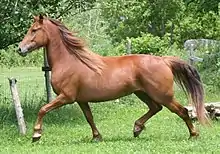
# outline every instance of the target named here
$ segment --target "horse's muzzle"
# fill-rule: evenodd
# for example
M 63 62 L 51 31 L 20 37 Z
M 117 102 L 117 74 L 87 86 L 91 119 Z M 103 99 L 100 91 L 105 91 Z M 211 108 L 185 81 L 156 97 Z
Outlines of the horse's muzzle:
M 19 46 L 18 50 L 18 54 L 22 56 L 23 57 L 27 56 L 27 53 L 26 52 L 22 52 L 22 50 Z

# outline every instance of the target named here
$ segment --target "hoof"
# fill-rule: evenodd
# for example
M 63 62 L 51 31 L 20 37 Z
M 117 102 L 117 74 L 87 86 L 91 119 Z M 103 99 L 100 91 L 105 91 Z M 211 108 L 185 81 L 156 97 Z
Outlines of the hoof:
M 133 133 L 134 137 L 138 137 L 140 134 L 145 128 L 144 124 L 143 126 L 141 126 L 135 125 L 134 128 Z
M 97 143 L 98 142 L 102 142 L 103 140 L 101 135 L 99 135 L 97 136 L 92 138 L 91 142 Z
M 199 133 L 197 132 L 193 132 L 192 134 L 191 132 L 189 139 L 197 139 L 199 137 Z
M 32 138 L 32 142 L 35 142 L 40 140 L 41 136 L 42 135 L 38 132 L 35 132 Z
M 33 137 L 32 139 L 32 143 L 39 141 L 41 137 Z

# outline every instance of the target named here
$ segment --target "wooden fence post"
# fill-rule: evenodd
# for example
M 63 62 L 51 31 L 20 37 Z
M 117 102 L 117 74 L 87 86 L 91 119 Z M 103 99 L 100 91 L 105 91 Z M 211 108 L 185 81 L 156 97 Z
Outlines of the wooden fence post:
M 195 57 L 194 52 L 194 44 L 191 44 L 189 51 L 189 64 L 193 66 L 194 66 L 194 61 L 193 57 Z
M 184 48 L 187 50 L 189 59 L 189 64 L 193 66 L 195 66 L 195 62 L 202 62 L 203 60 L 203 58 L 198 57 L 195 55 L 195 51 L 199 44 L 201 44 L 201 42 L 198 38 L 198 40 L 193 39 L 191 40 L 186 40 L 184 44 Z
M 14 78 L 8 78 L 10 86 L 12 97 L 16 113 L 19 129 L 20 133 L 23 135 L 27 134 L 26 133 L 26 126 L 23 113 L 21 106 L 18 92 L 16 84 L 17 80 Z
M 131 54 L 131 39 L 127 37 L 126 40 L 127 38 L 126 50 L 127 54 Z
M 50 78 L 50 74 L 51 68 L 49 66 L 47 56 L 46 50 L 44 47 L 44 66 L 42 67 L 42 71 L 43 71 L 46 73 L 44 74 L 45 78 L 45 82 L 47 97 L 47 102 L 49 103 L 52 99 L 51 87 Z

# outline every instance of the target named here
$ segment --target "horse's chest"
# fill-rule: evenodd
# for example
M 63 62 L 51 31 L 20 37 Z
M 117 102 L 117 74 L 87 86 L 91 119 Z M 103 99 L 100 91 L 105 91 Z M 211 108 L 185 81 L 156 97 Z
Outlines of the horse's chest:
M 53 89 L 56 94 L 65 93 L 65 95 L 73 95 L 74 92 L 75 94 L 77 84 L 76 84 L 77 82 L 77 78 L 73 75 L 69 76 L 61 75 L 63 76 L 59 75 L 58 75 L 56 76 L 52 77 L 51 81 Z
M 61 82 L 58 82 L 60 81 L 54 78 L 52 78 L 51 81 L 51 83 L 53 90 L 56 94 L 60 94 L 61 90 Z

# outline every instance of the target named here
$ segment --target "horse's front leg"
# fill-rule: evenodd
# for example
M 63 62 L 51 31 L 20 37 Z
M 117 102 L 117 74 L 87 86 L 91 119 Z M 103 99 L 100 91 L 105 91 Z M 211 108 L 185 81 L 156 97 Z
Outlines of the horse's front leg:
M 93 120 L 93 116 L 91 112 L 91 110 L 88 104 L 88 102 L 84 103 L 82 103 L 78 102 L 79 105 L 84 114 L 84 115 L 92 130 L 93 137 L 92 141 L 102 141 L 102 137 L 97 128 Z
M 41 136 L 42 130 L 43 117 L 44 117 L 46 113 L 52 110 L 60 107 L 66 104 L 74 102 L 73 100 L 67 99 L 63 94 L 59 94 L 61 95 L 58 95 L 56 99 L 47 104 L 42 107 L 41 108 L 38 113 L 38 115 L 36 123 L 34 127 L 34 131 L 32 141 L 34 142 L 39 140 Z

